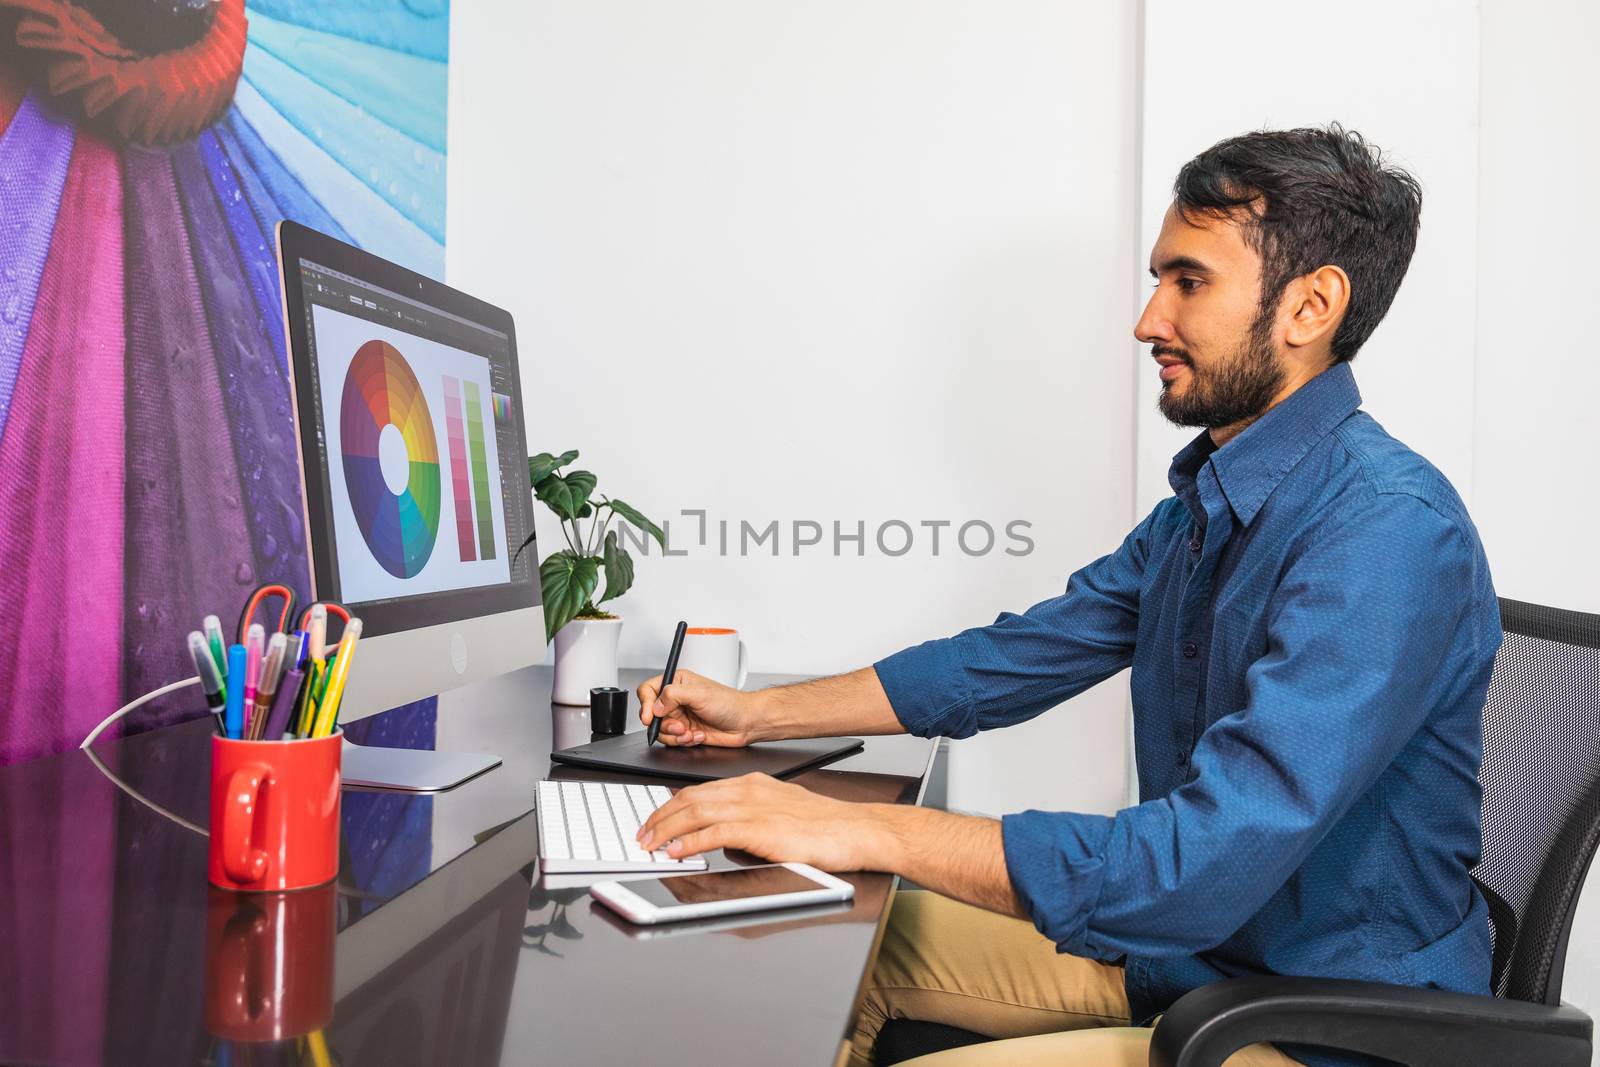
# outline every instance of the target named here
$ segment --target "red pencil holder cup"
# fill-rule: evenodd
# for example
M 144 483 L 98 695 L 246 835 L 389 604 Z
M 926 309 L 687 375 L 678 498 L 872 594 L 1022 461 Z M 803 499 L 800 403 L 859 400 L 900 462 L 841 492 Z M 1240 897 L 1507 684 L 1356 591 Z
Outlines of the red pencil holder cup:
M 239 893 L 213 888 L 208 891 L 203 1022 L 208 1033 L 231 1041 L 264 1042 L 296 1037 L 326 1027 L 333 1017 L 336 928 L 336 887 L 330 884 L 300 892 L 270 893 Z
M 338 873 L 342 733 L 337 731 L 327 737 L 277 741 L 243 740 L 212 736 L 211 816 L 208 878 L 213 885 L 226 889 L 269 892 L 318 886 L 334 879 Z

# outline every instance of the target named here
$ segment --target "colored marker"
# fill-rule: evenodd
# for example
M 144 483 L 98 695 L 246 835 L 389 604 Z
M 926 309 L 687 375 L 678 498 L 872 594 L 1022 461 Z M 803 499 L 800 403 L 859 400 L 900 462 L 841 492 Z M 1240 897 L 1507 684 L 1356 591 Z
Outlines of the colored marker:
M 263 625 L 256 623 L 249 627 L 245 645 L 247 652 L 245 680 L 244 709 L 245 718 L 244 729 L 248 735 L 250 724 L 250 717 L 253 713 L 257 688 L 259 683 L 261 663 L 265 644 L 265 633 Z
M 225 732 L 228 737 L 238 739 L 243 738 L 243 717 L 247 652 L 245 646 L 235 643 L 228 650 L 228 692 L 225 708 Z
M 307 737 L 315 715 L 315 703 L 313 695 L 316 661 L 308 661 L 303 673 L 303 679 L 300 692 L 297 699 L 290 729 L 297 737 Z
M 355 645 L 363 628 L 360 618 L 351 618 L 345 627 L 334 664 L 329 670 L 331 678 L 319 707 L 316 726 L 312 736 L 322 737 L 331 733 L 337 720 L 338 710 L 347 681 Z
M 262 737 L 267 740 L 280 740 L 284 737 L 304 676 L 300 670 L 292 668 L 284 672 L 264 725 Z
M 205 637 L 200 631 L 191 631 L 188 636 L 188 647 L 196 668 L 208 708 L 216 719 L 219 729 L 225 731 L 225 722 L 222 713 L 226 703 L 225 686 L 220 672 L 212 656 Z
M 324 604 L 319 603 L 312 606 L 310 620 L 308 654 L 312 660 L 320 660 L 325 658 L 326 654 L 325 644 L 326 638 L 327 610 Z
M 261 737 L 267 724 L 267 716 L 278 689 L 285 662 L 288 639 L 285 633 L 275 632 L 269 640 L 257 685 L 252 721 L 252 737 Z
M 227 664 L 227 654 L 226 643 L 219 618 L 215 615 L 207 615 L 203 621 L 202 628 L 219 676 L 226 672 Z

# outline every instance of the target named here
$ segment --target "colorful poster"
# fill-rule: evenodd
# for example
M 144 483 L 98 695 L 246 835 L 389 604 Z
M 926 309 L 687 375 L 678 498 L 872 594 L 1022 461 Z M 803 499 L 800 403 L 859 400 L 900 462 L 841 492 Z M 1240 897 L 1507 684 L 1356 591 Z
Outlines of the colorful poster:
M 232 622 L 257 583 L 281 580 L 306 597 L 309 585 L 274 250 L 274 226 L 288 217 L 436 277 L 443 275 L 448 0 L 185 0 L 153 5 L 104 0 L 0 0 L 0 343 L 0 593 L 27 624 L 27 639 L 0 642 L 0 765 L 69 748 L 126 699 L 191 674 L 183 638 L 209 612 Z M 398 521 L 400 567 L 417 566 L 425 485 L 409 488 L 420 515 Z M 137 715 L 136 727 L 196 711 L 192 698 Z

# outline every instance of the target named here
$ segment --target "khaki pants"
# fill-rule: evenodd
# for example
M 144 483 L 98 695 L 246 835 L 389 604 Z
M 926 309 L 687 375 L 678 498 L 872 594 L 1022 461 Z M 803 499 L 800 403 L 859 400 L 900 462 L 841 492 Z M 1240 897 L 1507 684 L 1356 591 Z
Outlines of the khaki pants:
M 911 1061 L 918 1067 L 989 1067 L 1043 1065 L 1054 1067 L 1146 1067 L 1152 1029 L 1131 1026 L 1122 967 L 1060 953 L 1026 921 L 998 915 L 923 890 L 898 893 L 848 1054 L 850 1067 L 870 1067 L 876 1035 L 890 1017 L 946 1023 L 1004 1040 L 934 1054 Z M 1289 1067 L 1298 1063 L 1271 1045 L 1257 1043 L 1229 1057 L 1226 1067 Z

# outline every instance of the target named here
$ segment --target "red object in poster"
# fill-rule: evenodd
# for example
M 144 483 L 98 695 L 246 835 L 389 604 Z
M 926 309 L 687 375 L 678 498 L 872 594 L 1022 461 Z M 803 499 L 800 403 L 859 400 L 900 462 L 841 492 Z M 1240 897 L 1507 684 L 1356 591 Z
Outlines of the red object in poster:
M 126 45 L 85 8 L 68 0 L 0 0 L 0 11 L 10 11 L 17 17 L 15 42 L 41 65 L 44 84 L 54 97 L 75 102 L 89 121 L 106 125 L 123 139 L 148 144 L 165 144 L 191 138 L 220 117 L 232 99 L 243 65 L 247 23 L 243 0 L 217 0 L 209 25 L 197 41 L 169 50 L 147 53 Z

